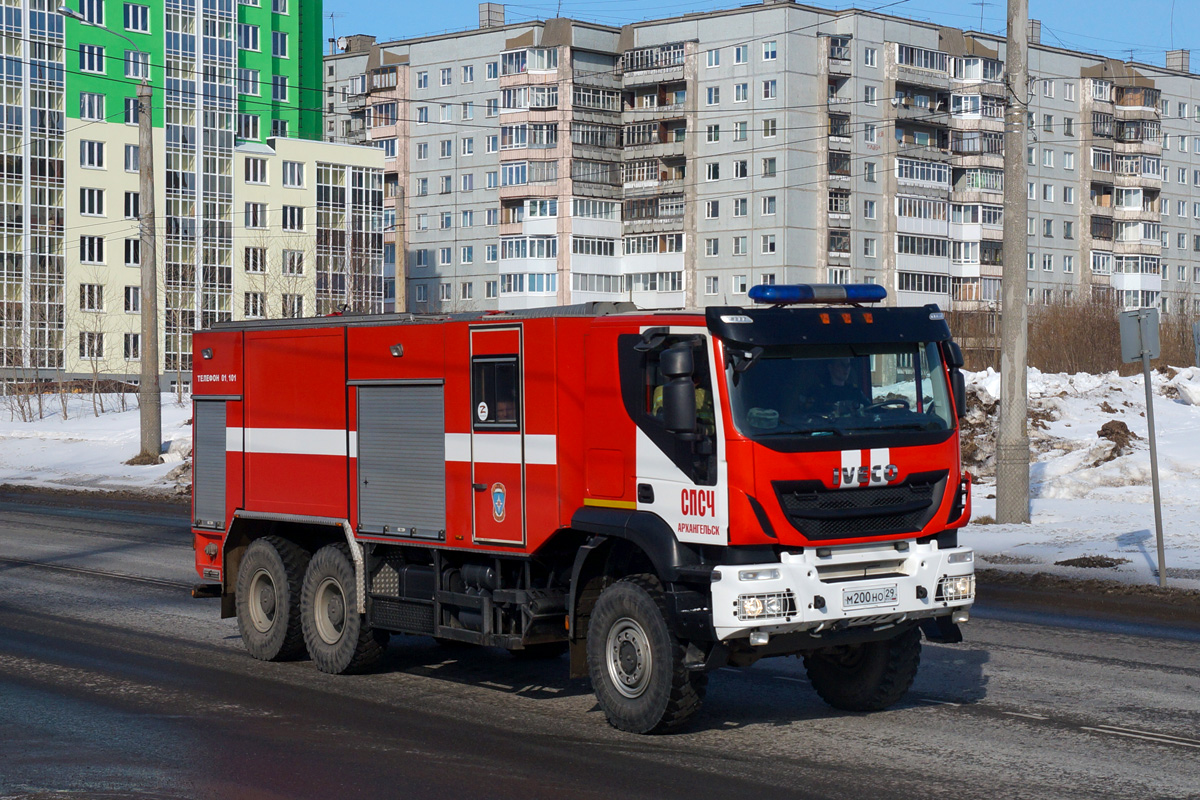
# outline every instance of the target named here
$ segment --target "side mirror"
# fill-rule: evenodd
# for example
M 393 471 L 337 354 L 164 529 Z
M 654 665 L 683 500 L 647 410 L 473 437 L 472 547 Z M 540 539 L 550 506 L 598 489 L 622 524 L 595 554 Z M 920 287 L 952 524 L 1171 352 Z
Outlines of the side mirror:
M 694 370 L 694 361 L 692 349 L 687 343 L 677 343 L 668 348 L 661 354 L 659 362 L 659 370 L 662 374 L 671 379 L 684 378 L 690 378 Z
M 948 366 L 952 369 L 961 369 L 965 363 L 961 348 L 955 341 L 946 341 L 943 347 L 944 357 Z
M 671 433 L 684 434 L 695 433 L 697 422 L 697 412 L 694 387 L 690 377 L 672 378 L 663 388 L 663 415 L 665 426 Z
M 960 419 L 966 415 L 966 391 L 965 378 L 960 370 L 956 367 L 951 369 L 949 373 L 950 377 L 952 391 L 957 414 Z

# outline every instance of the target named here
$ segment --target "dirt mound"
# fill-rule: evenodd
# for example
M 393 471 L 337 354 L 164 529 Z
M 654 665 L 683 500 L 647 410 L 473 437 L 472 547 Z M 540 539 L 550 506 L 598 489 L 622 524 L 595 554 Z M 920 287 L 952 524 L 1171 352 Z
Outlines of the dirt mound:
M 1091 555 L 1078 557 L 1056 562 L 1054 563 L 1059 566 L 1065 566 L 1085 568 L 1112 569 L 1122 564 L 1129 563 L 1129 559 L 1121 558 L 1116 558 L 1100 555 Z

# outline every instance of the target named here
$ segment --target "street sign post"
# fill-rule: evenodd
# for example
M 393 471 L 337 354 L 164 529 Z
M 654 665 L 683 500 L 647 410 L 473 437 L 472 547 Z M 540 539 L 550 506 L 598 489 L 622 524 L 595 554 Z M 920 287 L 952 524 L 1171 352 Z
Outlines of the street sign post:
M 1152 486 L 1157 543 L 1159 586 L 1166 587 L 1166 574 L 1155 428 L 1153 412 L 1153 393 L 1151 383 L 1150 360 L 1160 356 L 1159 324 L 1159 313 L 1157 307 L 1120 312 L 1119 319 L 1122 359 L 1125 363 L 1142 362 L 1146 396 L 1146 414 L 1150 451 Z

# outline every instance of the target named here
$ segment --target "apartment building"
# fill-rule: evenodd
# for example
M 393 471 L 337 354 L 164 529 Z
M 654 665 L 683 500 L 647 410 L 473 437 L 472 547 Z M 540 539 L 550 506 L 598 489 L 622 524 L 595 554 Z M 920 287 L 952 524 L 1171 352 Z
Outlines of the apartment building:
M 175 375 L 189 373 L 192 329 L 239 317 L 255 306 L 245 297 L 260 275 L 244 263 L 246 240 L 283 236 L 286 198 L 303 194 L 304 228 L 287 229 L 285 238 L 313 240 L 303 275 L 309 284 L 293 307 L 309 314 L 345 306 L 382 310 L 382 156 L 377 150 L 322 142 L 320 3 L 297 0 L 223 0 L 219 2 L 71 0 L 88 24 L 62 16 L 49 0 L 3 0 L 4 50 L 11 66 L 4 72 L 0 108 L 3 166 L 0 175 L 0 375 L 17 380 L 91 374 L 136 375 L 140 368 L 140 216 L 137 87 L 144 79 L 153 87 L 153 129 L 163 372 Z M 247 227 L 247 207 L 262 190 L 279 190 L 263 199 L 267 226 Z M 287 163 L 299 165 L 304 187 L 287 185 Z M 250 157 L 263 162 L 262 180 L 247 180 Z M 275 296 L 268 308 L 278 317 L 285 301 Z
M 1003 253 L 1004 113 L 1010 98 L 1002 38 L 865 11 L 829 11 L 780 0 L 736 8 L 612 27 L 563 19 L 505 24 L 502 5 L 482 4 L 478 30 L 392 42 L 350 36 L 326 62 L 326 138 L 376 145 L 386 152 L 385 190 L 395 222 L 385 245 L 397 271 L 398 305 L 416 311 L 516 308 L 591 300 L 631 300 L 648 309 L 744 302 L 750 285 L 777 282 L 877 282 L 888 286 L 891 302 L 980 311 L 998 307 L 1003 268 L 1026 268 L 1032 304 L 1107 294 L 1125 307 L 1158 306 L 1169 313 L 1200 313 L 1200 127 L 1200 82 L 1190 72 L 1187 51 L 1170 52 L 1165 66 L 1126 62 L 1045 45 L 1032 21 L 1027 105 L 1028 247 L 1024 253 Z

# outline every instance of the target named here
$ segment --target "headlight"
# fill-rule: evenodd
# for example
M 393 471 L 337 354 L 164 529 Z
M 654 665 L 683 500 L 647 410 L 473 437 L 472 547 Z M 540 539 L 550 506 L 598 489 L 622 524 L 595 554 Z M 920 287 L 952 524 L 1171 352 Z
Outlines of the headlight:
M 780 573 L 778 569 L 766 569 L 741 570 L 737 573 L 740 581 L 775 580 L 780 578 Z
M 949 602 L 973 599 L 975 592 L 975 578 L 973 574 L 966 576 L 947 576 L 940 579 L 935 600 Z
M 952 553 L 948 555 L 947 562 L 951 564 L 966 563 L 973 563 L 973 551 L 969 550 Z
M 739 620 L 782 618 L 790 618 L 796 614 L 796 603 L 792 591 L 783 592 L 740 595 L 735 605 L 736 613 Z

